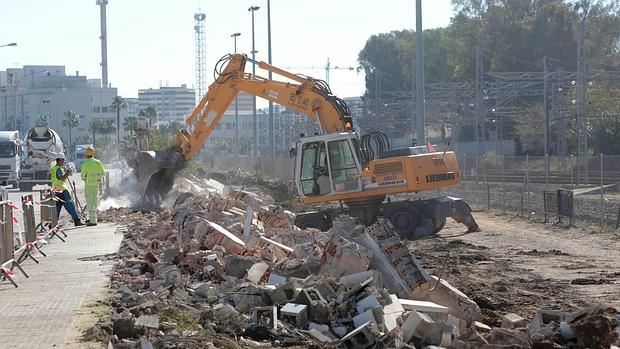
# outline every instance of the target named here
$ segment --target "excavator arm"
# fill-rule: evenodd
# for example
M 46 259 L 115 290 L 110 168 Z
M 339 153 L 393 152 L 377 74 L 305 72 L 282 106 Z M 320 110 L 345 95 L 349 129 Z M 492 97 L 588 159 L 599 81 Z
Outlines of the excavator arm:
M 174 147 L 162 152 L 140 152 L 137 157 L 135 169 L 142 194 L 147 200 L 147 204 L 152 205 L 158 202 L 171 189 L 175 174 L 198 152 L 211 134 L 236 96 L 241 91 L 263 98 L 305 114 L 319 125 L 324 133 L 345 132 L 352 130 L 353 126 L 349 110 L 345 102 L 332 94 L 328 86 L 324 81 L 294 74 L 263 62 L 256 62 L 241 54 L 223 56 L 216 66 L 216 74 L 219 73 L 206 94 L 195 108 L 187 120 L 188 129 L 177 131 Z M 253 74 L 245 73 L 245 66 L 248 61 L 258 65 L 258 67 L 281 77 L 283 81 L 268 79 Z
M 263 62 L 255 62 L 260 68 L 281 76 L 293 82 L 286 82 L 267 79 L 244 72 L 245 64 L 249 60 L 245 55 L 235 54 L 223 57 L 222 62 L 228 62 L 224 70 L 216 79 L 187 120 L 187 124 L 194 129 L 192 133 L 184 129 L 177 134 L 176 145 L 182 152 L 186 159 L 191 159 L 200 149 L 214 129 L 237 94 L 241 91 L 263 98 L 305 114 L 311 119 L 318 123 L 325 133 L 340 132 L 345 132 L 352 129 L 352 122 L 348 108 L 342 100 L 332 95 L 328 87 L 323 81 L 296 75 Z

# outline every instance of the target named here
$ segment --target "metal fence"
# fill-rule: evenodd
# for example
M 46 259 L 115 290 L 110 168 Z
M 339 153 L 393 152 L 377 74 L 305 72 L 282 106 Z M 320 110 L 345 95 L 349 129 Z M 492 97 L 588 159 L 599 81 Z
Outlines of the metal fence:
M 476 210 L 496 210 L 508 215 L 515 215 L 545 221 L 545 214 L 564 210 L 567 197 L 560 197 L 559 190 L 566 196 L 570 193 L 574 222 L 591 223 L 600 223 L 614 227 L 620 219 L 620 156 L 592 156 L 580 159 L 581 168 L 579 171 L 576 157 L 560 158 L 553 157 L 507 156 L 486 155 L 477 158 L 473 156 L 460 156 L 459 160 L 463 179 L 459 187 L 440 191 L 440 195 L 451 195 L 463 198 Z M 550 201 L 553 195 L 557 195 L 557 202 Z M 589 165 L 585 173 L 585 163 Z

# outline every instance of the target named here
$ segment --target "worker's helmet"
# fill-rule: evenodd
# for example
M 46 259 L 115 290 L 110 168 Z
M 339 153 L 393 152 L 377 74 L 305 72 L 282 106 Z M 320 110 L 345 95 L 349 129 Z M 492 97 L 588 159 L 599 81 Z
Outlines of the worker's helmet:
M 58 161 L 58 159 L 63 159 L 64 161 L 65 157 L 64 153 L 60 152 L 59 152 L 57 153 L 56 153 L 55 157 Z
M 95 151 L 93 147 L 87 147 L 85 150 L 85 155 L 88 156 L 95 156 Z

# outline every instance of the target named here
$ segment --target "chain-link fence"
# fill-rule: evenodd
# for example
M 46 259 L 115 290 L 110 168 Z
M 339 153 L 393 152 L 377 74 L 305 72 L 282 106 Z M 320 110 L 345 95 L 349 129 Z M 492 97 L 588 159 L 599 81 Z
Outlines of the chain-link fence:
M 602 155 L 585 157 L 579 160 L 575 157 L 560 158 L 554 157 L 504 156 L 487 155 L 478 157 L 462 155 L 459 158 L 463 180 L 459 187 L 441 191 L 441 195 L 449 195 L 461 197 L 469 203 L 474 210 L 487 210 L 492 209 L 506 214 L 527 217 L 537 220 L 545 220 L 545 192 L 555 192 L 559 189 L 569 190 L 572 195 L 573 222 L 600 223 L 610 226 L 617 226 L 620 220 L 620 156 L 608 156 Z M 549 203 L 550 196 L 548 196 L 547 205 L 552 208 L 555 203 Z M 547 213 L 549 222 L 556 219 Z

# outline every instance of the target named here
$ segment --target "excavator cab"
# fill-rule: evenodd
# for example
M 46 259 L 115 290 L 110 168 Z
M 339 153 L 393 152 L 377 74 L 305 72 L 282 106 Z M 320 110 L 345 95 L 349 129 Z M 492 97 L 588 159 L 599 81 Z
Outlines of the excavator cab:
M 362 169 L 357 150 L 358 139 L 356 134 L 352 132 L 338 133 L 301 138 L 296 145 L 296 151 L 295 180 L 298 192 L 301 197 L 339 195 L 352 192 L 358 192 L 362 190 Z

